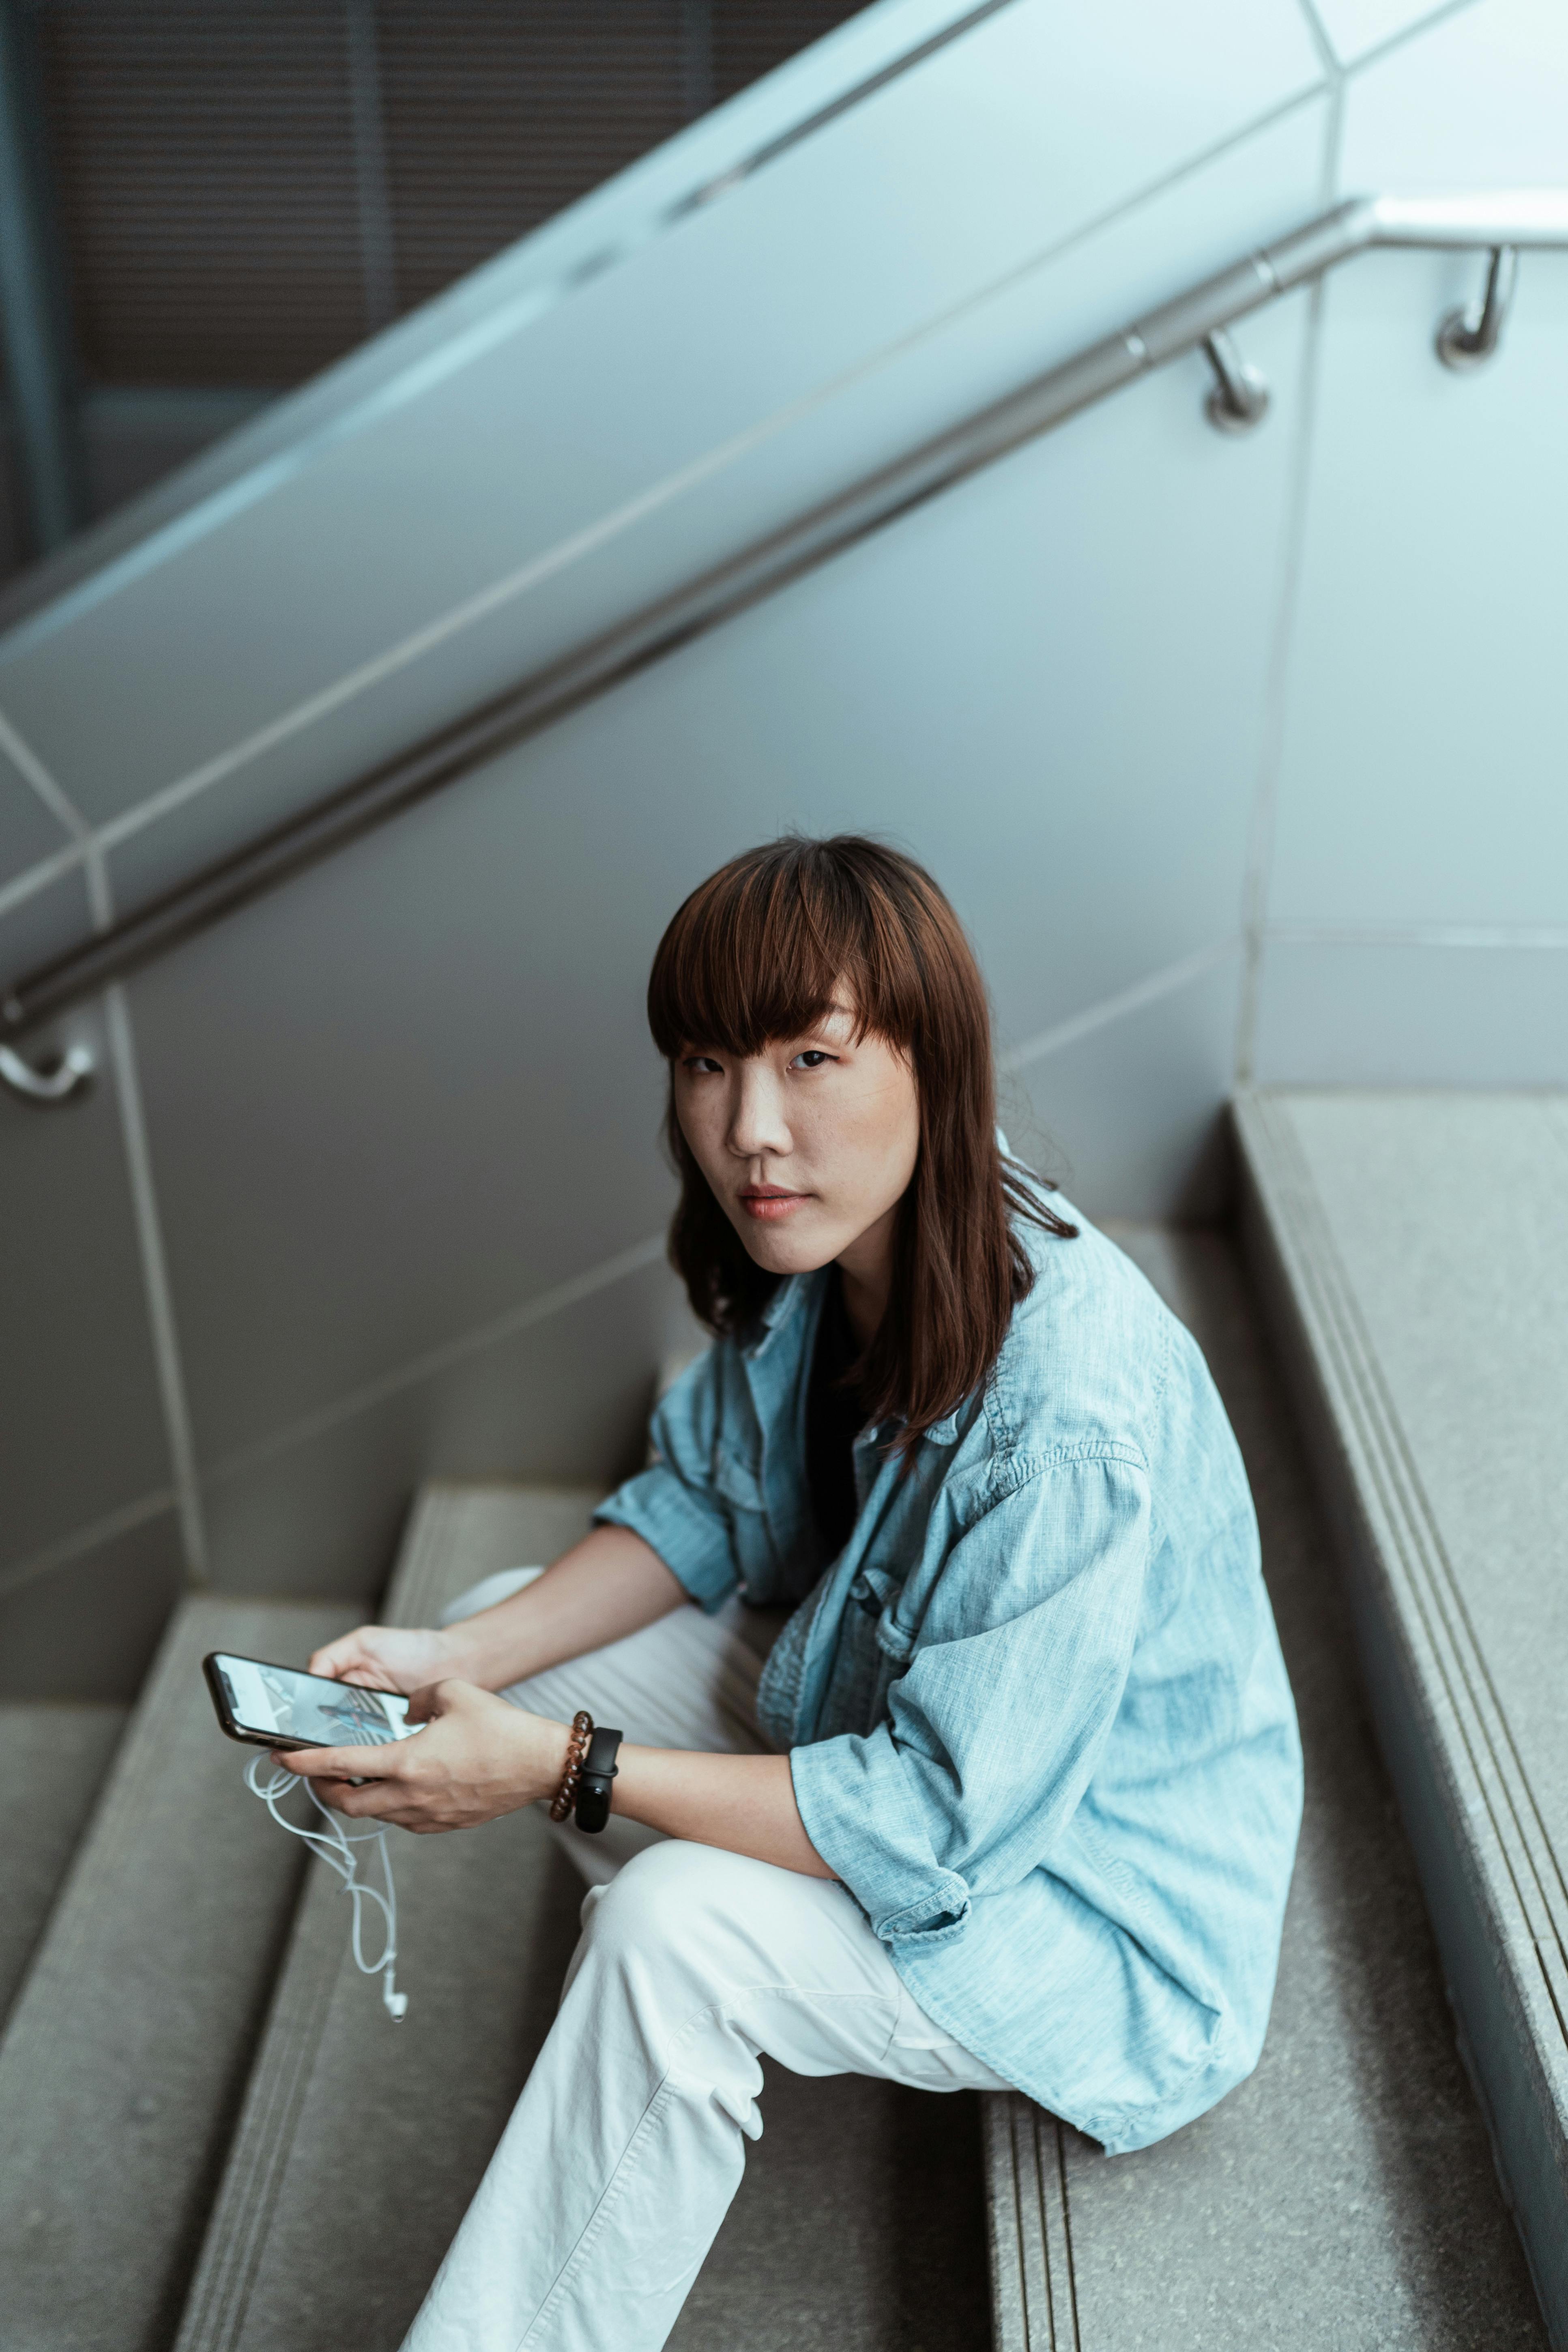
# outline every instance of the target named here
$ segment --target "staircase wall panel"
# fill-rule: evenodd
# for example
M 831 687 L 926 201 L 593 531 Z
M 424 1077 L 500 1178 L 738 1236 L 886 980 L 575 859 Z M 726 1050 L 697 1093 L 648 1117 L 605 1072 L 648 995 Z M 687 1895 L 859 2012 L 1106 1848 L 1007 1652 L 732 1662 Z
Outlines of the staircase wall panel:
M 810 407 L 784 414 L 766 437 L 730 452 L 717 471 L 674 486 L 668 501 L 623 517 L 613 533 L 512 587 L 483 612 L 468 611 L 429 648 L 388 646 L 374 674 L 343 682 L 332 706 L 280 712 L 267 741 L 226 746 L 209 784 L 164 809 L 163 794 L 184 792 L 180 772 L 172 769 L 111 852 L 117 888 L 131 904 L 301 802 L 517 678 L 550 652 L 693 576 L 755 533 L 777 526 L 898 450 L 912 446 L 1163 298 L 1195 267 L 1218 267 L 1235 256 L 1239 217 L 1259 236 L 1283 231 L 1314 208 L 1330 122 L 1326 101 L 1315 97 L 1184 175 L 1177 184 L 1092 230 Z M 1248 450 L 1215 443 L 1199 423 L 1207 372 L 1195 358 L 1174 373 L 1169 407 L 1152 412 L 1169 421 L 1173 484 L 1152 489 L 1152 511 L 1175 519 L 1166 500 L 1178 499 L 1187 550 L 1173 541 L 1168 558 L 1203 571 L 1216 638 L 1226 629 L 1239 595 L 1249 648 L 1263 615 L 1243 553 L 1230 544 L 1237 510 L 1224 486 L 1266 476 L 1266 502 L 1282 494 L 1280 436 Z M 441 527 L 456 547 L 471 526 L 491 535 L 505 528 L 506 504 L 481 467 L 465 481 Z M 1248 348 L 1273 371 L 1295 431 L 1299 326 L 1263 319 L 1250 328 Z M 316 528 L 353 533 L 353 482 L 323 495 Z M 1120 563 L 1090 547 L 1085 560 L 1096 583 L 1119 576 Z M 1083 496 L 1093 497 L 1107 462 L 1101 444 L 1084 470 Z M 460 448 L 480 447 L 489 424 L 464 415 Z M 208 667 L 222 692 L 236 653 L 217 647 Z M 1121 535 L 1131 502 L 1117 491 L 1109 531 Z M 310 624 L 313 601 L 295 625 Z
M 69 837 L 63 824 L 45 805 L 0 747 L 0 891 L 5 884 L 48 859 L 67 845 Z
M 0 1700 L 43 1700 L 124 1705 L 134 1698 L 171 1614 L 186 1587 L 183 1548 L 171 1498 L 165 1487 L 82 1531 L 75 1523 L 83 1502 L 77 1490 L 56 1485 L 49 1496 L 54 1517 L 68 1533 L 41 1554 L 0 1570 Z
M 526 562 L 561 563 L 565 545 L 631 499 L 668 495 L 673 478 L 841 378 L 1317 86 L 1322 77 L 1291 0 L 1204 0 L 1195 19 L 1131 0 L 1087 16 L 1060 0 L 1018 0 L 546 311 L 432 373 L 427 387 L 361 420 L 317 457 L 232 496 L 224 517 L 46 633 L 24 628 L 0 647 L 0 700 L 62 783 L 96 822 L 194 769 Z M 518 631 L 514 654 L 548 655 L 558 596 Z M 100 686 L 90 707 L 61 689 L 85 662 Z
M 1500 350 L 1485 366 L 1461 375 L 1432 364 L 1437 320 L 1479 298 L 1485 256 L 1373 256 L 1323 286 L 1311 455 L 1271 814 L 1272 850 L 1250 1066 L 1269 1083 L 1562 1084 L 1568 922 L 1568 832 L 1560 784 L 1560 551 L 1568 520 L 1560 418 L 1568 363 L 1568 257 L 1526 256 Z M 1347 83 L 1338 186 L 1406 191 L 1568 183 L 1568 32 L 1560 15 L 1510 0 L 1484 0 L 1436 17 L 1365 64 Z
M 117 1540 L 121 1514 L 169 1489 L 169 1462 L 115 1080 L 106 1069 L 89 1097 L 62 1117 L 0 1089 L 0 1298 L 4 1299 L 0 1386 L 0 1633 L 11 1695 L 132 1696 L 178 1576 L 177 1554 L 150 1559 L 139 1536 L 125 1557 Z M 79 876 L 72 874 L 0 919 L 0 957 L 29 960 L 83 934 L 89 914 Z M 35 1638 L 51 1591 L 67 1622 L 89 1589 L 101 1595 L 103 1610 L 47 1664 Z M 50 1583 L 57 1559 L 81 1545 L 97 1564 L 76 1572 L 76 1604 L 68 1607 L 65 1583 Z M 88 1007 L 68 1024 L 68 1033 L 105 1058 L 105 1030 L 95 1008 Z M 79 1578 L 110 1578 L 123 1558 L 128 1588 L 121 1596 Z
M 1254 1065 L 1260 1083 L 1385 1087 L 1394 1085 L 1495 1087 L 1568 1084 L 1568 941 L 1481 940 L 1458 944 L 1399 937 L 1379 940 L 1271 938 L 1264 946 Z

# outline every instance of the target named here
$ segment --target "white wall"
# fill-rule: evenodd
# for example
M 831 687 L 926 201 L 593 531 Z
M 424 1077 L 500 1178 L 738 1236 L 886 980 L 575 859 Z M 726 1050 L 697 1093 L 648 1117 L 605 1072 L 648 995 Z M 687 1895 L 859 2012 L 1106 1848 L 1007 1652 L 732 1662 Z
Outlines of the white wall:
M 1273 836 L 1254 1042 L 1256 1073 L 1266 1080 L 1530 1084 L 1568 1081 L 1568 795 L 1563 792 L 1562 550 L 1568 537 L 1568 470 L 1562 422 L 1568 379 L 1568 254 L 1527 257 L 1503 350 L 1489 368 L 1460 377 L 1430 363 L 1431 323 L 1479 289 L 1481 265 L 1454 257 L 1376 256 L 1323 287 L 1311 446 L 1277 756 L 1265 780 Z M 1436 13 L 1417 37 L 1368 61 L 1345 88 L 1337 181 L 1342 190 L 1568 184 L 1568 14 L 1542 0 L 1481 0 Z M 1351 45 L 1385 27 L 1391 12 L 1380 3 L 1330 11 L 1331 26 Z
M 106 1085 L 87 1107 L 47 1119 L 0 1103 L 0 1248 L 14 1264 L 0 1608 L 17 1685 L 123 1685 L 182 1572 L 250 1591 L 369 1591 L 412 1486 L 426 1473 L 611 1475 L 632 1452 L 653 1360 L 680 1311 L 658 1255 L 670 1187 L 654 1145 L 660 1085 L 640 1015 L 648 955 L 674 903 L 725 855 L 786 824 L 889 833 L 931 864 L 972 927 L 994 991 L 1013 1129 L 1100 1214 L 1200 1213 L 1217 1202 L 1216 1119 L 1239 1068 L 1271 1077 L 1563 1077 L 1567 904 L 1549 638 L 1564 477 L 1552 433 L 1568 363 L 1568 262 L 1531 257 L 1503 353 L 1469 380 L 1436 365 L 1432 330 L 1478 268 L 1412 256 L 1371 259 L 1248 321 L 1241 340 L 1275 390 L 1267 426 L 1232 442 L 1203 422 L 1204 364 L 1182 362 L 993 467 L 141 977 L 126 992 Z M 875 464 L 1354 188 L 1568 180 L 1568 18 L 1505 0 L 1427 11 L 1390 0 L 1011 3 L 694 211 L 678 202 L 928 37 L 958 10 L 888 0 L 162 491 L 0 639 L 0 969 L 13 973 L 88 922 L 87 880 L 123 906 Z

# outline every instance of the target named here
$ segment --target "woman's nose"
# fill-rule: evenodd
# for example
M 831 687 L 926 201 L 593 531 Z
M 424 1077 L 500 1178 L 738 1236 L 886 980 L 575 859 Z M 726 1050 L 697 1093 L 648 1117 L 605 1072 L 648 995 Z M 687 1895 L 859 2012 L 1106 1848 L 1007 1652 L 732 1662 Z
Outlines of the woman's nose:
M 734 1097 L 729 1135 L 730 1149 L 739 1157 L 752 1158 L 764 1154 L 784 1156 L 793 1148 L 778 1084 L 771 1070 L 743 1064 Z

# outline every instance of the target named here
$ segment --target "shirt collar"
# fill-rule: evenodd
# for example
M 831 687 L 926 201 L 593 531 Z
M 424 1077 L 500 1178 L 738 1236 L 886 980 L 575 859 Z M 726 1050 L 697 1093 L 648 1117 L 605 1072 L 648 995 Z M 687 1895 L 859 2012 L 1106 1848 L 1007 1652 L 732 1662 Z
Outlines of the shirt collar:
M 932 1423 L 921 1432 L 921 1438 L 941 1445 L 951 1445 L 957 1442 L 960 1434 L 959 1419 L 963 1409 L 962 1405 L 951 1414 Z M 862 1435 L 873 1439 L 885 1435 L 890 1436 L 906 1425 L 904 1416 L 894 1414 L 885 1424 L 872 1425 Z
M 792 1276 L 782 1281 L 760 1312 L 760 1331 L 743 1346 L 742 1353 L 752 1361 L 760 1360 L 774 1343 L 777 1335 L 826 1280 L 826 1268 Z M 938 1445 L 950 1446 L 958 1441 L 961 1406 L 952 1413 L 927 1427 L 921 1437 Z M 886 1426 L 890 1429 L 902 1425 L 900 1417 L 896 1416 Z M 879 1432 L 870 1428 L 861 1435 L 874 1438 Z
M 773 1344 L 777 1334 L 788 1322 L 823 1278 L 822 1270 L 787 1277 L 780 1283 L 763 1308 L 759 1319 L 761 1327 L 756 1335 L 745 1343 L 742 1353 L 751 1360 L 760 1359 Z

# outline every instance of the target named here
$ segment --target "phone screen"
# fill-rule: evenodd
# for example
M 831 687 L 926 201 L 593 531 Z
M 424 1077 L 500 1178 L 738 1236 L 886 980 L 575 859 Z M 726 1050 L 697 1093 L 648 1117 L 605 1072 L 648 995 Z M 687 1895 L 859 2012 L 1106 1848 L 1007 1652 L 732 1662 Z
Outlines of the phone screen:
M 289 1744 L 296 1741 L 333 1748 L 385 1744 L 416 1735 L 424 1726 L 406 1722 L 407 1699 L 401 1695 L 368 1689 L 278 1665 L 220 1654 L 212 1662 L 220 1675 L 236 1728 Z

